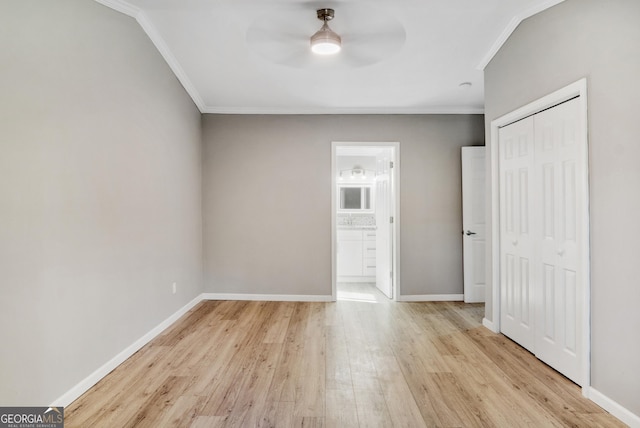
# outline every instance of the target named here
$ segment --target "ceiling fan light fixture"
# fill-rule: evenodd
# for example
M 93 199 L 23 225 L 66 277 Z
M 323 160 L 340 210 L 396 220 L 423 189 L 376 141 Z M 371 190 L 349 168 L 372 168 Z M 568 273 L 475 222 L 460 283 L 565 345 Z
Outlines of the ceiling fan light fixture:
M 334 9 L 319 9 L 317 12 L 317 17 L 324 22 L 320 30 L 315 33 L 310 39 L 310 45 L 313 53 L 321 55 L 329 55 L 338 53 L 341 49 L 341 37 L 330 28 L 327 22 L 334 17 Z

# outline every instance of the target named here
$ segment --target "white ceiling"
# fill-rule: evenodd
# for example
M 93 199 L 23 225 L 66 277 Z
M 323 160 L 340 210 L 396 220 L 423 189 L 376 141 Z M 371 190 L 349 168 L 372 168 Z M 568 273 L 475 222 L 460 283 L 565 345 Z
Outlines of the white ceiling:
M 233 0 L 95 0 L 136 18 L 158 49 L 201 111 L 207 113 L 305 114 L 364 113 L 483 113 L 483 69 L 505 40 L 522 20 L 563 0 L 369 0 L 365 1 Z M 309 37 L 322 26 L 314 11 L 328 7 L 335 9 L 335 18 L 330 24 L 331 28 L 343 37 L 343 50 L 335 57 L 314 57 L 309 51 Z M 465 81 L 473 85 L 460 86 Z

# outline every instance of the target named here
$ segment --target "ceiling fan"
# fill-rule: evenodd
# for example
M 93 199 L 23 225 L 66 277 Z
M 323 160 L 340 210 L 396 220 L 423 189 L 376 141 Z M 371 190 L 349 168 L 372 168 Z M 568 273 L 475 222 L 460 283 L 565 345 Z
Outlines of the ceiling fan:
M 346 67 L 350 68 L 367 66 L 389 58 L 402 49 L 406 38 L 404 27 L 397 19 L 384 11 L 365 3 L 339 3 L 330 8 L 318 7 L 318 4 L 305 3 L 301 4 L 290 3 L 273 9 L 256 19 L 249 27 L 246 34 L 246 41 L 249 48 L 264 59 L 276 64 L 297 68 L 339 68 Z M 341 48 L 336 55 L 315 55 L 310 48 L 314 45 L 310 39 L 322 36 L 337 38 Z M 323 21 L 323 26 L 319 31 L 317 18 Z M 330 20 L 332 28 L 327 28 Z
M 328 22 L 334 18 L 335 12 L 333 9 L 327 8 L 317 9 L 317 18 L 323 21 L 323 26 L 315 34 L 311 36 L 310 41 L 311 51 L 316 54 L 321 55 L 332 55 L 341 51 L 341 37 L 328 27 Z

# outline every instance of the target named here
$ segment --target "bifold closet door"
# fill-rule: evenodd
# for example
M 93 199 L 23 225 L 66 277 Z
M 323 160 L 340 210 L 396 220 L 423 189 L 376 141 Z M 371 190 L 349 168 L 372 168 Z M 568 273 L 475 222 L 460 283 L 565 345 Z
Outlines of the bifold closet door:
M 536 245 L 536 297 L 537 307 L 535 327 L 535 355 L 578 384 L 582 375 L 582 321 L 583 297 L 585 280 L 581 263 L 585 263 L 581 239 L 587 221 L 585 213 L 586 196 L 581 184 L 586 181 L 586 157 L 582 155 L 586 149 L 586 141 L 579 126 L 579 101 L 574 99 L 534 115 L 535 186 L 536 202 L 535 228 L 537 232 Z
M 586 261 L 583 238 L 587 220 L 586 159 L 586 140 L 579 122 L 579 100 L 573 99 L 502 128 L 499 132 L 500 208 L 500 320 L 502 332 L 532 352 L 540 359 L 580 385 L 583 365 L 582 337 L 583 296 L 586 278 L 582 278 Z
M 530 351 L 534 353 L 534 323 L 535 313 L 533 289 L 533 280 L 534 254 L 531 218 L 532 180 L 534 141 L 534 130 L 533 117 L 528 117 L 499 130 L 500 202 L 500 317 L 501 331 Z

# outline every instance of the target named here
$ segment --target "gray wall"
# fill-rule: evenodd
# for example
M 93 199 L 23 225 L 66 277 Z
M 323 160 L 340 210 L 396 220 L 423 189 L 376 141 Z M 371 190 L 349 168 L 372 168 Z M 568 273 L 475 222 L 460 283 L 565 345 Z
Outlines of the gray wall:
M 491 120 L 586 76 L 588 80 L 588 107 L 590 164 L 592 319 L 592 386 L 640 416 L 640 377 L 637 370 L 640 357 L 640 288 L 636 266 L 640 250 L 640 224 L 638 217 L 640 210 L 640 119 L 640 86 L 637 82 L 640 72 L 640 3 L 636 0 L 568 0 L 523 22 L 512 35 L 485 70 L 485 112 L 487 134 Z M 487 318 L 492 319 L 491 306 L 487 305 Z
M 461 192 L 460 146 L 484 144 L 483 115 L 352 116 L 251 116 L 203 115 L 203 183 L 205 291 L 223 293 L 331 295 L 331 141 L 399 141 L 401 157 L 401 278 L 403 295 L 426 294 L 462 294 Z
M 201 234 L 200 113 L 136 21 L 90 0 L 61 0 L 53 1 L 0 1 L 0 244 L 0 405 L 47 405 L 201 293 Z M 178 294 L 171 295 L 171 282 L 178 281 Z

